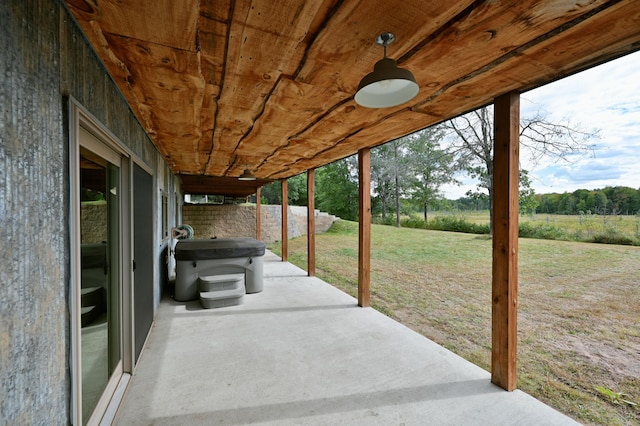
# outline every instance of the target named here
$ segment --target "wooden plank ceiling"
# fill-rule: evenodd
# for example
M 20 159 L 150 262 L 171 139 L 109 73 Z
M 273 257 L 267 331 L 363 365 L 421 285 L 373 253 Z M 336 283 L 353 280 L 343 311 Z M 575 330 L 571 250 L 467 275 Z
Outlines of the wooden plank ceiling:
M 497 96 L 512 90 L 524 91 L 640 49 L 640 3 L 636 0 L 513 0 L 489 1 L 455 0 L 315 0 L 65 0 L 69 8 L 134 111 L 175 174 L 191 176 L 183 180 L 185 192 L 216 193 L 216 181 L 229 190 L 232 180 L 248 168 L 260 179 L 255 186 L 272 179 L 287 178 L 439 122 L 487 104 Z M 420 86 L 419 95 L 404 105 L 378 110 L 361 107 L 352 100 L 359 81 L 383 55 L 382 48 L 373 41 L 383 30 L 396 34 L 397 42 L 388 48 L 388 55 L 414 74 Z

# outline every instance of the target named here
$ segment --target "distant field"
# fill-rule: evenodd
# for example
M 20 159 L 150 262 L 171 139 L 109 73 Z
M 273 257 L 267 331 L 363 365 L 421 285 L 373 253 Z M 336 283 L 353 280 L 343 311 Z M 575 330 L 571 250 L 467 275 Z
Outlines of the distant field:
M 597 233 L 603 233 L 610 229 L 616 230 L 623 234 L 640 238 L 640 216 L 632 216 L 618 215 L 614 216 L 600 215 L 564 215 L 542 214 L 537 214 L 533 215 L 524 215 L 520 216 L 519 221 L 535 224 L 543 224 L 555 226 L 575 235 L 591 236 Z M 463 217 L 468 221 L 473 223 L 484 224 L 489 223 L 489 211 L 466 211 L 457 213 L 443 212 L 436 212 L 430 213 L 429 217 L 432 218 L 437 216 L 454 215 Z
M 640 403 L 640 247 L 636 247 L 528 239 L 520 239 L 519 272 L 519 335 L 518 350 L 519 388 L 585 424 L 640 425 L 640 409 L 623 401 Z M 491 294 L 491 240 L 486 236 L 372 225 L 371 299 L 373 307 L 484 368 L 490 370 Z M 317 276 L 354 296 L 357 294 L 357 223 L 339 220 L 329 233 L 316 235 Z M 289 261 L 306 269 L 306 238 L 302 237 L 289 242 Z M 272 249 L 277 253 L 280 247 L 276 245 Z

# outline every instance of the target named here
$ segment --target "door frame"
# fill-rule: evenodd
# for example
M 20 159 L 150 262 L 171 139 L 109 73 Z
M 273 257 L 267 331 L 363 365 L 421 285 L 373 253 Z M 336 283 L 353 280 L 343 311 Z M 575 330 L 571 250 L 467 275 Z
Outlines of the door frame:
M 120 318 L 121 330 L 122 363 L 121 374 L 111 378 L 91 417 L 87 423 L 91 424 L 100 422 L 104 415 L 114 415 L 133 370 L 133 314 L 132 291 L 132 240 L 131 236 L 132 208 L 132 190 L 131 186 L 132 152 L 102 124 L 73 98 L 69 98 L 69 178 L 70 182 L 69 203 L 70 278 L 69 282 L 70 344 L 71 402 L 70 408 L 71 424 L 82 425 L 82 370 L 81 347 L 81 306 L 80 283 L 81 279 L 80 196 L 80 126 L 98 139 L 102 146 L 88 147 L 98 154 L 105 148 L 120 158 L 120 189 L 121 193 L 119 215 L 120 263 L 119 280 L 121 284 Z

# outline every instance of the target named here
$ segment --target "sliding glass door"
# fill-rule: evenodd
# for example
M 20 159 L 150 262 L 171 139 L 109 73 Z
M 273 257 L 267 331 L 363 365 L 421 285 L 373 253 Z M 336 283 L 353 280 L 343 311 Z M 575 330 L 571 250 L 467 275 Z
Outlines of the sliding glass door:
M 124 265 L 123 222 L 123 194 L 127 192 L 123 181 L 123 157 L 83 127 L 78 127 L 79 142 L 77 167 L 79 179 L 75 205 L 79 207 L 78 234 L 76 240 L 80 250 L 75 260 L 79 263 L 79 277 L 76 277 L 73 290 L 75 311 L 75 364 L 74 368 L 77 412 L 76 424 L 91 424 L 100 421 L 123 374 L 124 343 L 123 298 Z

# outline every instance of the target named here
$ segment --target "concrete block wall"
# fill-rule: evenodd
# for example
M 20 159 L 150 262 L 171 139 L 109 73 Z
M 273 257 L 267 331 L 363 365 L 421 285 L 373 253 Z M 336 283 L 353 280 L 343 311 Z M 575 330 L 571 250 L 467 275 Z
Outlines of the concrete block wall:
M 261 239 L 266 243 L 270 243 L 281 240 L 282 234 L 282 209 L 280 205 L 261 205 Z M 293 238 L 291 226 L 291 221 L 289 221 L 289 226 L 288 230 L 290 238 Z
M 256 233 L 256 205 L 221 205 L 192 204 L 183 206 L 183 223 L 193 226 L 195 238 L 199 238 L 255 237 Z M 261 205 L 261 240 L 268 244 L 281 239 L 282 210 L 280 205 Z M 288 213 L 289 218 L 288 225 L 289 239 L 307 234 L 307 208 L 302 206 L 289 206 Z M 336 217 L 316 210 L 316 233 L 326 232 L 333 223 Z
M 107 240 L 106 230 L 107 216 L 107 202 L 99 204 L 92 204 L 82 203 L 80 208 L 81 218 L 81 228 L 82 232 L 81 239 L 82 243 L 98 243 Z
M 203 239 L 216 237 L 220 238 L 233 237 L 255 237 L 255 207 L 242 205 L 218 205 L 196 204 L 185 204 L 183 207 L 183 223 L 188 224 L 194 229 L 194 238 Z

